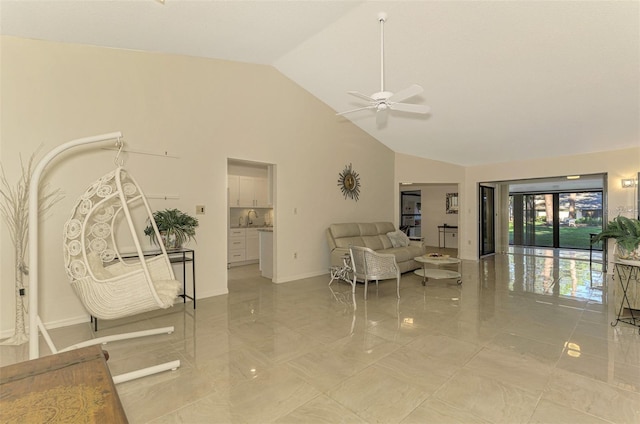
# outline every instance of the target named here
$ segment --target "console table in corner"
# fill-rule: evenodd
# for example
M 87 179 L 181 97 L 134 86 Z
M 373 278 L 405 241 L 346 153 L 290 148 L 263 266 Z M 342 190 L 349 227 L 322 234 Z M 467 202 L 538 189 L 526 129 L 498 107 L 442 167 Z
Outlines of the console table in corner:
M 176 249 L 167 249 L 167 254 L 172 264 L 177 263 L 182 264 L 182 273 L 183 291 L 178 296 L 183 298 L 183 303 L 186 303 L 186 299 L 192 300 L 194 310 L 196 307 L 196 285 L 195 262 L 195 252 L 193 249 L 185 248 L 178 248 Z M 186 264 L 191 262 L 192 288 L 192 295 L 188 295 L 186 290 L 187 284 L 187 271 Z M 161 255 L 161 250 L 155 250 L 153 251 L 143 252 L 145 257 L 151 257 Z M 122 259 L 138 258 L 137 253 L 129 253 L 121 255 Z M 98 332 L 98 319 L 92 316 L 91 317 L 91 321 L 94 325 L 94 331 Z
M 614 277 L 617 275 L 620 285 L 622 296 L 616 319 L 616 320 L 610 324 L 615 327 L 619 322 L 623 322 L 638 327 L 638 331 L 640 335 L 640 316 L 637 312 L 634 315 L 634 311 L 637 306 L 631 304 L 629 297 L 630 293 L 630 285 L 631 283 L 640 285 L 640 263 L 637 261 L 618 260 L 614 261 L 615 270 Z M 624 316 L 624 310 L 627 309 L 629 316 Z
M 458 226 L 453 226 L 445 224 L 441 226 L 436 227 L 438 228 L 438 248 L 441 248 L 441 242 L 440 244 L 441 237 L 441 235 L 443 240 L 442 247 L 446 249 L 446 238 L 447 232 L 456 234 L 458 230 Z

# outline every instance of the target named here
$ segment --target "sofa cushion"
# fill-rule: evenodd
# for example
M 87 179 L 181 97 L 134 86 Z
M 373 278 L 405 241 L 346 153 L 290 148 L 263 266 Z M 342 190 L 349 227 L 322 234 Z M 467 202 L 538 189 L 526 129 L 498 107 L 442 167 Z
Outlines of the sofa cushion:
M 342 223 L 340 224 L 331 224 L 329 228 L 332 235 L 334 239 L 340 239 L 338 238 L 358 236 L 361 236 L 359 224 L 355 223 Z
M 385 234 L 389 232 L 393 231 L 396 229 L 394 225 L 390 222 L 377 222 L 375 224 L 378 230 L 378 234 Z
M 420 256 L 424 254 L 424 250 L 421 245 L 411 244 L 412 245 L 401 247 L 391 248 L 378 251 L 378 253 L 388 253 L 393 254 L 396 258 L 396 262 L 400 263 L 412 260 L 416 257 Z
M 331 224 L 329 228 L 330 240 L 330 246 L 333 242 L 337 248 L 347 248 L 352 245 L 366 247 L 376 250 L 384 249 L 392 247 L 392 243 L 385 233 L 396 230 L 391 222 L 378 222 L 376 223 L 349 223 Z
M 363 236 L 376 236 L 380 234 L 377 225 L 374 223 L 362 223 L 358 224 L 358 225 L 360 229 L 360 235 Z
M 335 240 L 336 247 L 341 248 L 348 248 L 353 245 L 353 246 L 357 246 L 368 247 L 364 245 L 366 244 L 365 243 L 361 236 L 353 236 L 349 237 L 345 237 L 337 238 Z
M 380 250 L 385 248 L 383 243 L 382 241 L 382 237 L 386 237 L 386 235 L 372 235 L 370 236 L 363 236 L 361 237 L 364 243 L 364 247 L 370 248 L 371 249 L 375 251 Z
M 418 268 L 422 265 L 412 258 L 425 254 L 425 250 L 421 243 L 412 242 L 407 246 L 394 248 L 390 239 L 386 234 L 396 231 L 395 226 L 390 222 L 376 222 L 374 223 L 347 223 L 331 224 L 327 231 L 327 238 L 329 246 L 331 250 L 331 264 L 339 266 L 343 265 L 343 256 L 348 253 L 349 246 L 357 246 L 368 247 L 377 252 L 394 254 L 401 272 L 407 272 Z

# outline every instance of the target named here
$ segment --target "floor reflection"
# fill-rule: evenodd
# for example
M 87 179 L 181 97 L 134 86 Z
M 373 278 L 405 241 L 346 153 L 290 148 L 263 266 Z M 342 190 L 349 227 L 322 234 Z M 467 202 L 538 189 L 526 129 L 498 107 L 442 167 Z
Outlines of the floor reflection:
M 528 292 L 536 294 L 567 298 L 583 299 L 599 303 L 603 302 L 606 294 L 603 288 L 606 281 L 606 275 L 603 271 L 602 258 L 602 252 L 593 253 L 593 261 L 589 261 L 589 252 L 574 250 L 527 248 L 512 248 L 512 253 L 506 256 L 508 262 L 509 290 L 516 292 Z
M 338 280 L 328 287 L 329 273 L 276 285 L 260 276 L 257 265 L 229 269 L 229 294 L 198 299 L 197 310 L 182 302 L 168 311 L 156 311 L 106 326 L 104 331 L 125 331 L 175 325 L 175 333 L 147 340 L 129 340 L 109 344 L 109 367 L 116 373 L 129 371 L 131 367 L 162 362 L 165 357 L 179 357 L 183 365 L 177 370 L 121 384 L 117 388 L 130 423 L 241 423 L 376 422 L 401 423 L 452 422 L 533 423 L 640 422 L 640 348 L 638 328 L 624 323 L 612 326 L 620 301 L 612 301 L 618 281 L 613 284 L 611 272 L 603 275 L 600 262 L 588 260 L 588 253 L 536 249 L 534 256 L 518 251 L 461 263 L 462 285 L 454 279 L 429 280 L 423 287 L 421 277 L 409 272 L 402 274 L 399 300 L 394 279 L 370 285 L 368 300 L 363 299 L 363 286 L 358 283 L 354 298 L 350 283 Z M 51 330 L 56 343 L 66 346 L 93 335 L 89 322 Z M 0 362 L 24 360 L 27 353 L 22 347 L 0 346 Z

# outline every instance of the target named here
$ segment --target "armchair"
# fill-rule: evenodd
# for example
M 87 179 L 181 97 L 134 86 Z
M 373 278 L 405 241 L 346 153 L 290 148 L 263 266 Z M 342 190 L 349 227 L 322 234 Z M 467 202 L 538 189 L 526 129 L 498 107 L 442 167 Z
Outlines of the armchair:
M 397 282 L 397 297 L 399 297 L 400 270 L 396 262 L 395 255 L 378 253 L 371 249 L 364 247 L 354 246 L 350 246 L 351 265 L 353 274 L 352 292 L 355 293 L 356 281 L 364 281 L 364 299 L 367 300 L 368 281 L 375 280 L 377 286 L 379 280 L 395 278 Z

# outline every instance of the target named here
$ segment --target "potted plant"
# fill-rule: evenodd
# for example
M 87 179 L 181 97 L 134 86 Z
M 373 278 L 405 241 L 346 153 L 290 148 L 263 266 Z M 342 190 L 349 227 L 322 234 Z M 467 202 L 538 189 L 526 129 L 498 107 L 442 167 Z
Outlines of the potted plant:
M 153 218 L 157 226 L 163 240 L 165 247 L 170 249 L 182 247 L 182 245 L 192 239 L 195 239 L 195 229 L 199 224 L 197 219 L 177 209 L 166 209 L 164 210 L 153 212 Z M 149 236 L 152 243 L 158 244 L 153 226 L 149 223 L 144 231 L 145 235 Z
M 593 243 L 610 239 L 614 239 L 616 243 L 616 249 L 614 252 L 616 259 L 628 261 L 636 261 L 640 262 L 640 220 L 629 218 L 622 216 L 618 216 L 607 224 L 605 229 L 594 237 Z

